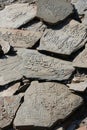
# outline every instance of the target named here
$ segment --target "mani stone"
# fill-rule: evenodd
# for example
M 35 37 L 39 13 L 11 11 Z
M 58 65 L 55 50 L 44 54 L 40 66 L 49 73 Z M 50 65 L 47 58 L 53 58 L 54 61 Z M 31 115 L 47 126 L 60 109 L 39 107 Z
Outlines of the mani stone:
M 74 20 L 71 21 L 63 27 L 61 29 L 59 28 L 55 30 L 56 29 L 52 30 L 54 29 L 49 29 L 45 31 L 43 36 L 42 37 L 40 41 L 40 47 L 39 45 L 38 50 L 44 50 L 60 54 L 69 55 L 74 52 L 81 48 L 83 45 L 84 47 L 85 42 L 85 39 L 87 35 L 86 28 L 85 26 L 81 24 Z
M 42 19 L 46 22 L 53 24 L 57 23 L 58 22 L 63 20 L 73 13 L 73 7 L 70 3 L 65 1 L 66 0 L 38 0 L 37 5 L 37 17 L 41 18 Z
M 17 53 L 23 60 L 24 67 L 21 72 L 24 76 L 28 78 L 33 79 L 48 80 L 48 81 L 53 80 L 59 81 L 66 80 L 70 78 L 75 69 L 72 67 L 72 63 L 67 61 L 62 60 L 48 56 L 44 55 L 40 53 L 35 50 L 23 49 L 24 48 L 20 49 L 19 49 Z
M 10 126 L 12 122 L 19 107 L 21 103 L 20 100 L 21 102 L 21 96 L 12 96 L 8 97 L 0 97 L 0 126 L 1 130 L 3 128 L 4 129 L 5 127 L 5 129 L 9 126 Z
M 85 50 L 84 50 L 75 58 L 73 62 L 73 66 L 80 68 L 87 68 L 87 48 L 86 46 Z
M 53 80 L 60 81 L 64 80 L 68 80 L 71 76 L 75 69 L 72 65 L 72 63 L 70 62 L 58 59 L 48 56 L 41 54 L 35 50 L 31 50 L 22 48 L 18 48 L 20 49 L 17 49 L 17 55 L 15 56 L 7 56 L 7 58 L 4 58 L 0 59 L 0 85 L 4 85 L 14 81 L 20 80 L 23 76 L 28 78 L 31 79 L 48 80 L 48 81 Z
M 79 15 L 83 15 L 87 9 L 87 0 L 76 0 L 74 1 L 72 0 L 71 3 L 74 4 L 75 7 Z
M 18 111 L 14 121 L 14 126 L 19 129 L 24 126 L 26 127 L 24 128 L 41 127 L 51 127 L 54 123 L 59 121 L 60 123 L 60 120 L 64 120 L 67 117 L 82 104 L 82 98 L 76 95 L 71 93 L 65 85 L 53 82 L 49 82 L 39 83 L 36 81 L 34 82 L 32 82 L 30 87 L 27 90 L 25 94 L 24 101 L 24 103 L 23 103 Z
M 37 10 L 35 5 L 31 4 L 30 6 L 28 3 L 22 3 L 24 4 L 20 3 L 22 4 L 14 4 L 6 6 L 5 9 L 1 10 L 0 13 L 0 20 L 1 18 L 0 23 L 0 27 L 11 28 L 18 28 L 24 24 L 25 24 L 34 18 L 35 18 L 36 14 L 36 10 Z
M 4 44 L 9 44 L 13 47 L 17 47 L 30 48 L 34 46 L 36 42 L 40 39 L 43 33 L 43 30 L 39 31 L 38 29 L 38 31 L 30 30 L 24 30 L 10 29 L 0 28 L 0 41 L 4 41 L 2 42 L 4 46 Z

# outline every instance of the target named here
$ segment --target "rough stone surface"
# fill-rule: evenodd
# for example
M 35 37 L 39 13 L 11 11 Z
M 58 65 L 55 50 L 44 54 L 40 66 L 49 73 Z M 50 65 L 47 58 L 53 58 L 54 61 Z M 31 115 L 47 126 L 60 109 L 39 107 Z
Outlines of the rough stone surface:
M 38 0 L 37 9 L 37 17 L 38 17 L 49 23 L 50 23 L 54 24 L 62 20 L 63 20 L 71 14 L 72 14 L 73 10 L 73 9 L 72 5 L 68 2 L 67 2 L 64 0 L 59 1 L 61 0 Z
M 15 96 L 13 97 L 0 97 L 0 128 L 5 128 L 9 126 L 12 122 L 19 107 L 20 106 L 21 96 Z
M 22 72 L 22 74 L 28 78 L 47 80 L 58 80 L 56 81 L 60 80 L 59 81 L 70 79 L 68 78 L 72 75 L 72 71 L 73 73 L 75 69 L 72 67 L 72 63 L 70 62 L 58 59 L 48 56 L 42 54 L 34 50 L 24 49 L 19 49 L 17 53 L 21 58 L 22 56 L 24 67 L 21 72 Z
M 10 29 L 0 28 L 0 41 L 4 41 L 2 43 L 4 44 L 2 45 L 7 44 L 8 45 L 9 44 L 13 47 L 17 47 L 30 48 L 34 46 L 36 42 L 40 39 L 43 33 L 43 30 L 39 31 L 38 29 L 38 31 L 28 30 L 30 31 L 26 30 L 20 30 L 14 29 L 16 30 Z M 8 51 L 9 49 L 9 47 L 5 46 L 4 46 Z
M 73 0 L 71 1 L 73 5 L 74 3 L 76 10 L 77 8 L 77 12 L 81 15 L 85 13 L 85 10 L 87 10 L 87 0 Z
M 2 91 L 0 93 L 0 97 L 4 97 L 7 96 L 5 97 L 12 96 L 13 96 L 15 92 L 19 89 L 20 85 L 20 82 L 19 82 L 17 83 L 16 83 L 8 87 Z
M 21 58 L 17 57 L 19 56 L 15 56 L 11 57 L 13 56 L 8 56 L 8 57 L 0 59 L 0 85 L 4 85 L 10 83 L 10 82 L 18 80 L 22 78 L 21 69 L 23 68 L 22 65 L 23 67 L 22 63 Z
M 41 45 L 37 48 L 40 50 L 44 50 L 57 53 L 62 54 L 69 55 L 73 52 L 77 51 L 80 48 L 85 44 L 85 39 L 87 35 L 86 28 L 85 26 L 81 24 L 74 20 L 71 21 L 63 27 L 61 29 L 59 28 L 55 30 L 54 28 L 54 30 L 50 29 L 46 30 L 44 34 L 41 39 L 40 44 Z
M 87 68 L 87 46 L 84 51 L 83 51 L 74 59 L 73 64 L 75 67 L 83 68 Z
M 5 41 L 4 39 L 0 39 L 0 43 L 1 49 L 5 55 L 6 54 L 10 51 L 10 43 Z
M 24 24 L 25 24 L 31 20 L 36 16 L 36 10 L 37 10 L 35 5 L 30 5 L 27 3 L 23 4 L 13 4 L 5 7 L 5 9 L 1 10 L 0 13 L 0 20 L 1 18 L 0 23 L 0 27 L 13 28 L 17 28 Z M 3 17 L 4 16 L 6 17 Z
M 20 128 L 21 126 L 25 126 L 25 128 L 31 126 L 49 127 L 53 125 L 56 121 L 59 121 L 64 119 L 72 113 L 72 111 L 76 110 L 81 104 L 82 102 L 82 98 L 78 96 L 71 93 L 70 92 L 66 86 L 61 84 L 56 83 L 48 82 L 43 83 L 33 82 L 26 92 L 25 95 L 24 99 L 24 103 L 21 106 L 17 113 L 16 117 L 14 121 L 14 126 L 15 124 L 16 128 Z
M 70 62 L 58 59 L 43 55 L 38 52 L 34 50 L 25 49 L 21 48 L 22 49 L 17 49 L 17 52 L 18 56 L 8 56 L 7 58 L 1 59 L 0 60 L 0 85 L 4 85 L 13 81 L 19 80 L 20 79 L 24 76 L 31 79 L 31 78 L 35 79 L 46 80 L 58 80 L 56 81 L 67 80 L 71 76 L 75 69 L 72 67 L 72 63 Z
M 86 11 L 83 19 L 82 22 L 86 27 L 87 29 L 87 11 Z
M 83 92 L 87 89 L 87 81 L 85 81 L 83 82 L 76 83 L 66 84 L 68 85 L 70 90 L 76 91 Z

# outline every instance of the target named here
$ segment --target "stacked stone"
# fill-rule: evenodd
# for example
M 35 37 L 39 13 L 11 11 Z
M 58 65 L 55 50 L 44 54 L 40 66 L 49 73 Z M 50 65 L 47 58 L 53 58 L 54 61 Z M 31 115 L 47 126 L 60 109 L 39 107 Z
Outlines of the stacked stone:
M 85 105 L 84 98 L 86 94 L 87 84 L 87 44 L 87 16 L 86 18 L 87 10 L 87 0 L 24 0 L 0 0 L 1 7 L 0 8 L 0 130 L 63 130 L 75 130 L 80 127 L 81 124 L 78 122 L 82 119 L 79 119 L 77 124 L 72 125 L 71 124 L 72 128 L 68 126 L 72 123 L 67 120 L 69 119 L 74 112 Z M 85 128 L 86 126 L 81 126 Z M 86 122 L 86 118 L 84 122 Z M 83 96 L 79 95 L 82 94 Z

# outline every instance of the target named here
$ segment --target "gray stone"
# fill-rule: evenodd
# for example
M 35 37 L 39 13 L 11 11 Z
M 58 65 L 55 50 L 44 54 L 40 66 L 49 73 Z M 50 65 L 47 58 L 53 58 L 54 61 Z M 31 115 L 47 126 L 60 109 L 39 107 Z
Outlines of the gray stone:
M 11 28 L 18 28 L 22 25 L 25 24 L 34 18 L 35 18 L 36 14 L 36 9 L 37 11 L 36 7 L 37 6 L 32 4 L 30 5 L 27 3 L 24 4 L 14 4 L 6 6 L 5 9 L 1 10 L 0 13 L 0 20 L 1 18 L 0 23 L 0 27 Z
M 81 15 L 82 15 L 86 12 L 84 11 L 87 10 L 87 0 L 72 0 L 71 3 L 75 5 L 75 9 L 76 8 L 78 13 Z
M 37 52 L 36 50 L 20 49 L 19 49 L 17 53 L 23 60 L 24 67 L 21 72 L 22 72 L 22 73 L 25 77 L 30 78 L 44 80 L 55 80 L 60 81 L 69 79 L 70 75 L 71 76 L 75 69 L 72 67 L 72 63 L 70 62 L 58 59 L 48 56 L 42 54 Z
M 35 30 L 20 30 L 14 29 L 16 30 L 10 29 L 0 28 L 0 41 L 3 41 L 1 42 L 8 51 L 9 49 L 9 47 L 5 46 L 9 44 L 13 47 L 17 47 L 30 48 L 34 46 L 36 42 L 40 39 L 43 33 L 43 30 L 40 31 L 38 30 L 33 31 Z
M 84 51 L 83 51 L 75 58 L 73 62 L 73 66 L 80 68 L 87 68 L 87 46 Z
M 63 27 L 60 30 L 60 28 L 55 30 L 51 29 L 46 30 L 44 34 L 41 39 L 40 43 L 40 47 L 39 45 L 38 50 L 44 50 L 57 53 L 59 54 L 70 55 L 71 53 L 76 51 L 83 46 L 84 46 L 86 37 L 87 36 L 86 27 L 80 23 L 76 22 L 78 21 L 73 20 L 71 21 Z
M 82 18 L 82 22 L 86 27 L 87 29 L 87 11 L 85 11 L 85 14 L 83 20 Z
M 69 15 L 73 13 L 73 7 L 70 3 L 65 1 L 66 0 L 60 0 L 62 1 L 58 0 L 38 0 L 37 5 L 37 17 L 38 17 L 49 23 L 55 24 L 56 23 L 63 20 L 69 16 Z
M 5 55 L 6 54 L 10 51 L 10 43 L 5 41 L 6 40 L 4 40 L 0 38 L 0 43 L 1 49 Z
M 21 106 L 17 113 L 16 117 L 14 121 L 14 127 L 15 125 L 17 129 L 18 128 L 25 126 L 25 128 L 31 127 L 31 128 L 36 126 L 43 127 L 50 127 L 57 121 L 63 120 L 67 117 L 82 104 L 82 98 L 78 96 L 71 93 L 65 85 L 52 82 L 47 82 L 43 83 L 33 82 L 29 88 L 27 90 L 25 94 L 24 101 L 24 102 Z
M 73 67 L 71 62 L 66 61 L 54 58 L 49 56 L 44 56 L 46 55 L 41 54 L 35 50 L 31 50 L 22 48 L 18 49 L 16 49 L 17 51 L 17 56 L 9 56 L 7 57 L 8 58 L 0 59 L 0 85 L 4 85 L 9 83 L 13 81 L 19 80 L 20 79 L 24 76 L 31 79 L 48 80 L 55 80 L 60 81 L 69 79 L 72 74 L 73 73 L 75 69 Z
M 20 104 L 21 98 L 21 96 L 12 96 L 10 97 L 0 97 L 0 128 L 6 128 L 11 125 L 12 122 L 19 107 L 21 103 Z
M 13 84 L 2 91 L 0 93 L 0 97 L 4 97 L 13 96 L 17 90 L 18 90 L 20 86 L 20 82 L 16 82 L 18 83 Z
M 83 92 L 87 89 L 87 81 L 85 81 L 83 82 L 76 83 L 66 84 L 68 85 L 70 90 L 76 91 Z

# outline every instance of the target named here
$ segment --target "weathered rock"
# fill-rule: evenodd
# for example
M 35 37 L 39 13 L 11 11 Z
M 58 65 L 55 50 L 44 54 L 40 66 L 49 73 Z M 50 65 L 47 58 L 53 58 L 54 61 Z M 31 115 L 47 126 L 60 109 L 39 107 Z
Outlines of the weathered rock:
M 55 80 L 60 81 L 69 79 L 72 74 L 73 73 L 75 69 L 72 67 L 72 63 L 70 62 L 58 59 L 43 55 L 38 52 L 34 50 L 24 49 L 25 48 L 20 48 L 16 50 L 18 51 L 17 54 L 19 55 L 15 56 L 8 56 L 7 58 L 1 59 L 0 60 L 0 85 L 4 85 L 9 83 L 13 81 L 19 80 L 24 76 L 31 79 L 48 80 Z
M 5 41 L 5 40 L 0 38 L 0 43 L 1 49 L 5 55 L 6 54 L 10 51 L 10 43 Z
M 74 4 L 76 9 L 77 9 L 77 12 L 81 15 L 82 15 L 86 12 L 84 11 L 87 10 L 87 0 L 71 0 L 72 4 Z
M 57 121 L 63 120 L 64 119 L 72 113 L 72 111 L 76 110 L 81 104 L 82 102 L 82 98 L 78 96 L 71 93 L 70 92 L 66 86 L 61 84 L 56 83 L 48 82 L 43 83 L 33 82 L 29 88 L 27 90 L 25 94 L 24 101 L 24 102 L 21 106 L 17 113 L 16 117 L 14 121 L 14 126 L 15 124 L 16 128 L 19 128 L 23 126 L 28 127 L 38 126 L 41 127 L 50 127 Z
M 35 44 L 41 37 L 43 33 L 42 29 L 41 31 L 37 30 L 39 31 L 28 30 L 30 31 L 26 30 L 19 30 L 15 29 L 17 30 L 10 29 L 0 28 L 0 41 L 4 41 L 2 42 L 1 42 L 4 46 L 5 48 L 5 49 L 9 50 L 9 46 L 5 46 L 6 45 L 10 44 L 12 47 L 17 47 L 30 48 L 35 45 Z
M 57 53 L 60 54 L 70 55 L 71 53 L 76 51 L 80 48 L 85 44 L 85 39 L 87 35 L 86 28 L 85 26 L 81 24 L 74 20 L 73 20 L 68 24 L 66 24 L 63 28 L 59 29 L 61 28 L 55 30 L 54 28 L 54 30 L 50 29 L 46 30 L 44 34 L 41 39 L 39 48 L 37 49 L 41 50 L 44 50 Z
M 82 68 L 87 68 L 87 46 L 84 51 L 83 51 L 74 59 L 73 64 L 75 67 Z
M 87 11 L 85 11 L 85 14 L 83 19 L 82 22 L 86 27 L 87 29 Z
M 22 25 L 25 24 L 31 20 L 36 16 L 36 10 L 37 10 L 35 5 L 32 4 L 30 5 L 27 3 L 23 4 L 13 4 L 5 7 L 5 9 L 1 10 L 0 13 L 0 20 L 1 18 L 0 23 L 0 27 L 13 28 L 18 28 Z
M 20 100 L 21 102 L 21 96 L 13 96 L 15 97 L 11 96 L 13 97 L 0 97 L 0 128 L 5 128 L 9 126 L 12 122 L 19 107 L 21 103 Z
M 65 1 L 66 0 L 60 0 L 62 1 L 58 0 L 38 0 L 37 9 L 37 17 L 38 17 L 49 23 L 55 24 L 56 23 L 62 20 L 63 20 L 69 16 L 69 15 L 73 13 L 73 8 L 71 4 L 70 3 Z
M 18 90 L 20 86 L 20 82 L 19 82 L 17 83 L 16 83 L 8 87 L 2 91 L 0 93 L 0 97 L 4 97 L 7 96 L 5 97 L 12 96 L 13 96 L 17 90 Z
M 17 57 L 19 56 L 15 56 L 11 57 L 13 56 L 7 56 L 9 57 L 0 59 L 0 85 L 4 85 L 14 81 L 19 80 L 21 79 L 23 75 L 21 73 L 21 69 L 23 69 L 22 65 L 23 67 L 22 63 L 21 58 Z
M 48 56 L 44 55 L 40 53 L 35 50 L 23 49 L 24 48 L 20 49 L 19 49 L 17 53 L 23 60 L 24 67 L 21 72 L 22 72 L 23 75 L 28 78 L 47 80 L 57 80 L 57 81 L 59 80 L 60 81 L 69 79 L 70 75 L 71 76 L 75 69 L 72 67 L 72 63 L 70 62 L 58 59 Z
M 26 30 L 37 32 L 37 31 L 42 32 L 44 32 L 47 27 L 46 26 L 46 25 L 41 22 L 39 22 L 39 21 L 34 19 L 35 20 L 31 20 L 33 21 L 29 22 L 27 26 L 22 29 L 28 29 Z
M 83 92 L 87 89 L 87 81 L 83 81 L 85 82 L 76 83 L 66 84 L 68 85 L 70 90 L 76 91 Z

